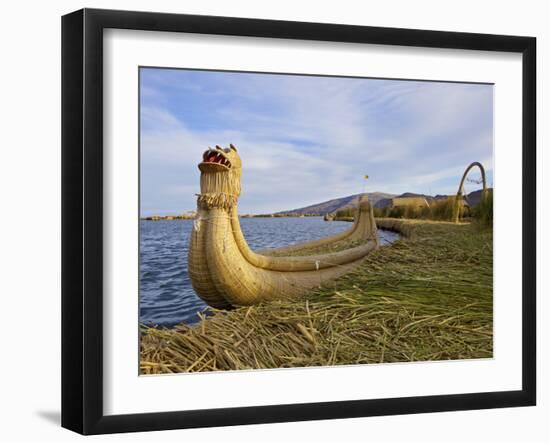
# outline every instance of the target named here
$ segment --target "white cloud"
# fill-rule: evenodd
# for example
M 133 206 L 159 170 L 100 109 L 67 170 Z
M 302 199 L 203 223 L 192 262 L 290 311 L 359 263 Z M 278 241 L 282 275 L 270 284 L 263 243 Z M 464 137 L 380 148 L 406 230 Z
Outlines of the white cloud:
M 487 124 L 492 108 L 491 91 L 466 85 L 407 82 L 379 82 L 367 88 L 362 81 L 335 82 L 331 79 L 299 77 L 280 77 L 276 83 L 260 75 L 241 82 L 233 75 L 211 93 L 221 94 L 224 89 L 243 99 L 240 103 L 215 109 L 216 117 L 224 122 L 223 129 L 192 130 L 163 107 L 142 107 L 142 120 L 147 122 L 142 133 L 142 169 L 166 168 L 181 171 L 175 182 L 166 183 L 166 189 L 178 197 L 182 210 L 193 209 L 194 197 L 190 191 L 197 188 L 199 175 L 196 165 L 207 146 L 236 144 L 243 160 L 243 193 L 240 204 L 242 212 L 268 212 L 301 206 L 362 191 L 364 186 L 363 175 L 370 174 L 368 189 L 390 192 L 447 192 L 452 186 L 441 182 L 450 177 L 460 176 L 469 162 L 482 159 L 487 163 L 487 169 L 492 171 L 492 126 Z M 143 185 L 143 195 L 148 195 Z

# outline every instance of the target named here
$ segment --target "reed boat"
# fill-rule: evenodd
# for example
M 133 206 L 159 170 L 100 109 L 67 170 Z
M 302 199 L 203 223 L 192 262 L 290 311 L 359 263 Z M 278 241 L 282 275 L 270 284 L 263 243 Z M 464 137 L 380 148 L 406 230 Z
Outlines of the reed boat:
M 372 207 L 365 195 L 360 199 L 352 227 L 339 234 L 317 240 L 266 251 L 256 252 L 250 248 L 241 230 L 238 213 L 238 200 L 241 193 L 242 162 L 236 147 L 231 145 L 227 148 L 216 147 L 205 151 L 198 166 L 200 171 L 200 193 L 197 197 L 197 211 L 190 240 L 188 267 L 193 289 L 209 305 L 220 309 L 257 304 L 263 301 L 285 298 L 297 298 L 351 271 L 361 264 L 369 253 L 380 246 Z M 351 245 L 343 250 L 323 254 L 297 255 L 329 245 Z

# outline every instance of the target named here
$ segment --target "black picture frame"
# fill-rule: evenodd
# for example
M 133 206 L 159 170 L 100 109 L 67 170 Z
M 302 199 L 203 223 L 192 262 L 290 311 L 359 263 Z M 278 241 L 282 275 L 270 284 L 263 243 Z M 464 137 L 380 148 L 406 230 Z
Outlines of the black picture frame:
M 528 37 L 417 30 L 192 15 L 84 9 L 63 16 L 62 21 L 62 426 L 83 434 L 93 434 L 249 424 L 493 408 L 536 405 L 536 38 Z M 103 300 L 102 296 L 103 242 L 103 30 L 108 28 L 324 41 L 509 52 L 522 54 L 523 77 L 522 118 L 522 191 L 523 195 L 522 224 L 522 389 L 515 391 L 466 393 L 462 394 L 279 405 L 106 416 L 103 412 Z

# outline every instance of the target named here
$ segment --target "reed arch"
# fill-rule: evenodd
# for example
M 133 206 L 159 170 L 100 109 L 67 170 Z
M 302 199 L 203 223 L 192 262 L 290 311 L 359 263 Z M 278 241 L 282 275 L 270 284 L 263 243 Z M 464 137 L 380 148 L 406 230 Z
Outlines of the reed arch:
M 462 177 L 457 193 L 455 197 L 455 201 L 453 209 L 453 220 L 455 223 L 459 223 L 460 208 L 460 204 L 464 196 L 464 183 L 467 176 L 471 169 L 475 167 L 479 168 L 482 178 L 483 187 L 481 197 L 482 201 L 486 198 L 487 190 L 486 177 L 485 170 L 483 166 L 480 162 L 472 162 L 466 169 Z

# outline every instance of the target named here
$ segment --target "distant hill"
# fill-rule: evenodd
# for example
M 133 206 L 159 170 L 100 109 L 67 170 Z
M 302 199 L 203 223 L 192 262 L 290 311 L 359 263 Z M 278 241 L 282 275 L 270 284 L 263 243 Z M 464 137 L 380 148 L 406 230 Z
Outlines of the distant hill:
M 282 215 L 316 215 L 320 216 L 337 211 L 338 210 L 357 206 L 359 198 L 362 194 L 356 194 L 319 203 L 305 207 L 275 213 Z M 368 197 L 372 204 L 376 204 L 379 200 L 391 198 L 394 196 L 393 194 L 377 192 L 367 193 Z
M 352 195 L 319 203 L 304 207 L 285 211 L 278 212 L 277 214 L 286 216 L 291 215 L 314 215 L 321 216 L 335 212 L 339 210 L 357 206 L 361 194 Z M 398 195 L 380 192 L 366 193 L 372 205 L 377 208 L 383 208 L 389 206 L 393 197 L 425 197 L 428 202 L 449 197 L 448 195 L 439 195 L 433 196 L 408 192 Z M 481 190 L 477 190 L 466 195 L 466 199 L 471 206 L 476 206 L 479 202 L 481 198 Z

